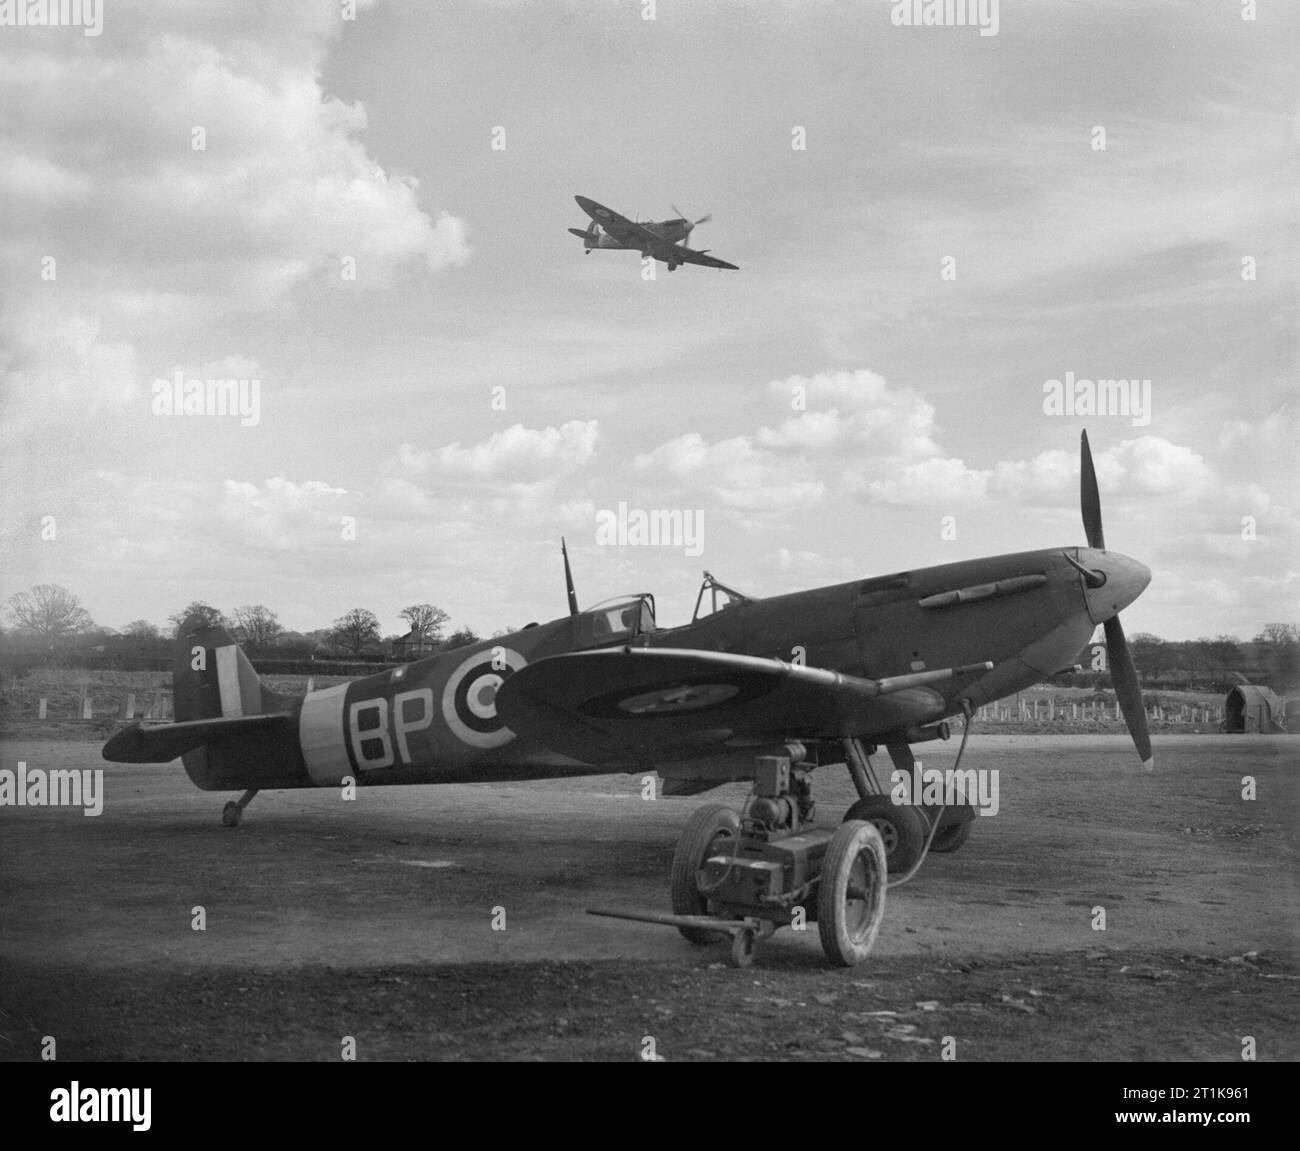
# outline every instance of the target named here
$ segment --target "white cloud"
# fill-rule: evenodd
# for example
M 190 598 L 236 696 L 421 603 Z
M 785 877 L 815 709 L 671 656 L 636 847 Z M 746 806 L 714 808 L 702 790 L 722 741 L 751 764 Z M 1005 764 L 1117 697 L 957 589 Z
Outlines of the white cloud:
M 903 467 L 898 474 L 877 475 L 879 468 L 861 468 L 847 472 L 844 480 L 849 490 L 879 503 L 898 505 L 971 504 L 991 499 L 1032 506 L 1061 506 L 1077 502 L 1079 489 L 1079 456 L 1075 453 L 1052 449 L 1025 460 L 1002 460 L 989 469 L 971 468 L 962 459 L 934 458 Z M 1100 493 L 1122 499 L 1157 496 L 1180 503 L 1195 502 L 1211 492 L 1243 501 L 1246 506 L 1254 506 L 1254 496 L 1237 486 L 1230 488 L 1219 481 L 1205 459 L 1192 449 L 1155 436 L 1142 436 L 1093 455 Z
M 434 472 L 447 477 L 486 480 L 500 479 L 512 483 L 526 484 L 530 481 L 551 480 L 556 474 L 579 469 L 593 457 L 598 436 L 598 420 L 571 420 L 561 425 L 535 429 L 516 423 L 476 444 L 464 446 L 457 440 L 432 452 L 418 450 L 409 444 L 401 444 L 398 461 L 405 469 L 419 473 Z
M 756 571 L 783 591 L 805 589 L 848 581 L 862 574 L 851 560 L 843 558 L 829 558 L 817 552 L 803 549 L 794 550 L 783 547 L 763 556 L 755 564 Z
M 344 499 L 351 494 L 346 489 L 311 479 L 300 483 L 279 476 L 270 478 L 260 487 L 252 482 L 227 479 L 224 483 L 224 497 L 217 509 L 217 518 L 224 526 L 225 534 L 249 548 L 301 552 L 324 546 L 334 547 L 343 536 L 342 517 L 353 511 L 353 504 Z
M 891 389 L 882 376 L 868 370 L 825 372 L 808 377 L 798 375 L 771 382 L 767 387 L 773 396 L 793 402 L 800 400 L 808 407 L 785 421 L 778 429 L 760 428 L 756 438 L 760 446 L 776 449 L 800 449 L 821 451 L 851 445 L 880 459 L 915 458 L 936 454 L 939 450 L 934 440 L 934 407 L 907 388 Z
M 825 484 L 816 477 L 807 461 L 755 447 L 752 437 L 739 436 L 709 444 L 697 433 L 691 432 L 675 438 L 634 459 L 634 470 L 647 475 L 662 473 L 678 481 L 681 488 L 702 490 L 724 507 L 755 510 L 787 510 L 818 503 L 824 495 Z
M 969 469 L 961 459 L 937 458 L 904 467 L 898 476 L 880 480 L 866 481 L 852 472 L 845 477 L 850 490 L 863 492 L 873 501 L 888 504 L 913 505 L 944 505 L 980 502 L 986 498 L 989 473 Z
M 464 224 L 444 210 L 432 218 L 418 202 L 415 179 L 385 171 L 368 156 L 361 138 L 368 124 L 361 104 L 347 105 L 323 92 L 319 72 L 329 42 L 343 25 L 336 19 L 284 19 L 270 43 L 252 38 L 239 22 L 185 17 L 155 36 L 104 38 L 105 51 L 87 54 L 69 39 L 47 41 L 44 67 L 7 100 L 9 131 L 19 144 L 0 164 L 0 185 L 10 190 L 12 216 L 61 235 L 63 255 L 79 264 L 79 282 L 122 291 L 177 292 L 205 313 L 265 308 L 315 271 L 340 282 L 342 257 L 356 260 L 355 291 L 380 284 L 404 261 L 417 260 L 433 270 L 463 262 L 468 256 Z

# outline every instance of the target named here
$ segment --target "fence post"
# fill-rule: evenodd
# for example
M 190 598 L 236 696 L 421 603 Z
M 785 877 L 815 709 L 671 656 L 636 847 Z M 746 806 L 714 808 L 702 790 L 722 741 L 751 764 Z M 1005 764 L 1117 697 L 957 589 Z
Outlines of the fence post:
M 134 717 L 135 707 L 135 693 L 128 693 L 126 699 L 124 706 L 124 711 L 123 715 L 125 719 L 129 720 Z
M 44 721 L 47 717 L 47 698 L 42 697 L 39 699 L 38 710 L 38 718 Z

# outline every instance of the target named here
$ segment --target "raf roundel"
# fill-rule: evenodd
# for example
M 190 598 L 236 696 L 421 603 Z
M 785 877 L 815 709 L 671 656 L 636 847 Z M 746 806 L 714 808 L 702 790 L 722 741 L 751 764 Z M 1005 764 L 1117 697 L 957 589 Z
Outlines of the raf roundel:
M 495 702 L 496 694 L 505 678 L 526 665 L 526 660 L 511 648 L 496 647 L 480 650 L 463 661 L 451 675 L 443 689 L 442 712 L 450 730 L 465 743 L 478 748 L 492 748 L 502 746 L 515 738 L 515 733 L 505 726 L 497 714 Z

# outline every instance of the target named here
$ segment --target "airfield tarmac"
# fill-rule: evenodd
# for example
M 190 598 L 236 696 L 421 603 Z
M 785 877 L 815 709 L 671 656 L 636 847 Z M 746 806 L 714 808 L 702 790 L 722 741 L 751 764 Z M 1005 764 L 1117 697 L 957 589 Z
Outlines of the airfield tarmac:
M 668 910 L 668 873 L 676 837 L 693 807 L 716 799 L 739 806 L 748 788 L 735 784 L 696 798 L 643 800 L 640 777 L 612 776 L 532 783 L 362 789 L 351 803 L 331 791 L 259 793 L 236 830 L 219 825 L 226 794 L 196 791 L 179 766 L 106 765 L 95 742 L 0 741 L 0 768 L 104 768 L 105 809 L 94 819 L 68 808 L 0 807 L 0 1059 L 37 1059 L 42 1035 L 56 1035 L 59 1059 L 339 1059 L 342 1036 L 356 1037 L 358 1059 L 636 1059 L 650 1036 L 659 1058 L 938 1060 L 945 1048 L 959 1059 L 1237 1060 L 1249 1035 L 1259 1060 L 1294 1060 L 1300 1052 L 1296 834 L 1300 821 L 1300 738 L 1205 735 L 1156 738 L 1156 773 L 1143 774 L 1127 736 L 975 736 L 963 766 L 999 770 L 999 814 L 979 820 L 961 852 L 931 857 L 913 882 L 891 891 L 873 957 L 852 971 L 827 966 L 815 932 L 778 931 L 746 972 L 725 966 L 727 947 L 694 949 L 671 928 L 588 916 L 588 906 Z M 821 822 L 837 821 L 854 796 L 845 771 L 832 767 L 813 774 Z M 957 740 L 917 748 L 928 768 L 951 765 Z M 1254 777 L 1258 799 L 1242 800 L 1242 777 Z

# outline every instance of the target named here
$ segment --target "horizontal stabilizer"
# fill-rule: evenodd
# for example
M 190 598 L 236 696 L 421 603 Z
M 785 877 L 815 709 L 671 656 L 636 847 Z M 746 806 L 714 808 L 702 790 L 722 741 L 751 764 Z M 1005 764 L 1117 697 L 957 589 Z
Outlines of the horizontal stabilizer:
M 292 718 L 287 712 L 261 715 L 203 719 L 146 727 L 137 722 L 111 737 L 102 750 L 103 758 L 111 762 L 128 763 L 168 763 L 188 752 L 209 743 L 225 743 L 243 736 L 272 731 L 289 723 Z

